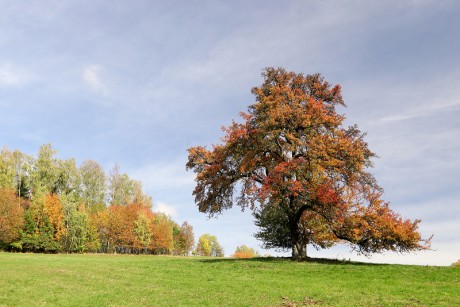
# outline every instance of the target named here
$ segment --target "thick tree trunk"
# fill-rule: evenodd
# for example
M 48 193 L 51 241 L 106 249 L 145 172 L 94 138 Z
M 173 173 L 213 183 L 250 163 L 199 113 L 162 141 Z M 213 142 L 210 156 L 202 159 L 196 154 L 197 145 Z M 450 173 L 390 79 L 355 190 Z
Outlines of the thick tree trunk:
M 292 258 L 295 260 L 303 260 L 307 259 L 307 255 L 306 246 L 307 245 L 302 242 L 293 243 L 292 250 Z
M 292 256 L 293 260 L 303 260 L 307 258 L 306 244 L 305 241 L 300 232 L 299 224 L 299 220 L 293 219 L 290 223 L 290 229 L 292 241 Z
M 298 209 L 295 215 L 289 218 L 290 227 L 290 231 L 292 242 L 292 256 L 293 260 L 302 260 L 307 259 L 306 242 L 305 238 L 302 235 L 300 230 L 299 223 L 301 217 L 303 212 L 309 207 L 305 205 Z

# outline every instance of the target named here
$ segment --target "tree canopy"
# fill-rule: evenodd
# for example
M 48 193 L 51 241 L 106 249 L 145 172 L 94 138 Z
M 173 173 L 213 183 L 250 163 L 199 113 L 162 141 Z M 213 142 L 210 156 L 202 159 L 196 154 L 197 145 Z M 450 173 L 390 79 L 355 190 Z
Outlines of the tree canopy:
M 337 113 L 336 107 L 345 106 L 339 85 L 331 86 L 320 74 L 306 75 L 287 71 L 281 68 L 268 68 L 262 73 L 264 80 L 261 86 L 251 89 L 257 101 L 249 107 L 247 113 L 241 113 L 242 121 L 223 128 L 225 134 L 220 144 L 213 145 L 211 150 L 201 146 L 188 148 L 187 169 L 196 172 L 196 186 L 193 193 L 199 210 L 212 216 L 221 213 L 235 204 L 243 208 L 250 208 L 255 211 L 267 209 L 273 219 L 264 225 L 270 230 L 276 225 L 282 225 L 290 236 L 282 242 L 270 235 L 259 237 L 275 246 L 291 247 L 293 259 L 306 258 L 306 244 L 312 242 L 321 247 L 327 247 L 337 242 L 349 242 L 359 253 L 368 254 L 388 250 L 402 252 L 428 249 L 430 240 L 423 240 L 418 230 L 419 220 L 412 221 L 402 219 L 382 198 L 382 190 L 369 170 L 373 165 L 371 160 L 375 155 L 364 140 L 364 135 L 357 126 L 343 127 L 344 115 Z

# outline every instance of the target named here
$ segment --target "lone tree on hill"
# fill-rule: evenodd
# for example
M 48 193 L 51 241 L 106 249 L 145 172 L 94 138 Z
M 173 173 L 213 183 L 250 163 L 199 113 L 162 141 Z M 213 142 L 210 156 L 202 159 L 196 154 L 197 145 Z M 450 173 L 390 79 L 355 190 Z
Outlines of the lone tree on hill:
M 382 200 L 382 190 L 368 170 L 372 165 L 371 158 L 376 157 L 364 140 L 364 134 L 359 131 L 356 125 L 346 128 L 342 126 L 345 116 L 336 112 L 336 106 L 344 106 L 340 85 L 332 86 L 319 74 L 306 75 L 289 72 L 281 68 L 268 68 L 263 72 L 264 82 L 260 87 L 253 87 L 252 92 L 256 97 L 256 102 L 248 107 L 248 113 L 241 113 L 242 121 L 223 128 L 225 134 L 221 144 L 215 145 L 209 150 L 201 146 L 189 148 L 187 169 L 195 171 L 197 184 L 193 193 L 200 212 L 213 216 L 221 213 L 235 204 L 244 208 L 248 207 L 254 211 L 272 208 L 275 218 L 272 222 L 273 227 L 283 223 L 288 230 L 290 237 L 281 244 L 290 245 L 293 259 L 306 259 L 306 244 L 312 242 L 321 247 L 326 247 L 336 242 L 349 242 L 359 253 L 368 254 L 388 250 L 402 252 L 429 249 L 430 240 L 423 240 L 418 230 L 419 221 L 404 220 Z M 314 237 L 312 233 L 321 230 L 321 235 Z M 317 223 L 309 223 L 309 218 L 315 218 Z M 270 241 L 272 237 L 268 235 L 261 238 Z

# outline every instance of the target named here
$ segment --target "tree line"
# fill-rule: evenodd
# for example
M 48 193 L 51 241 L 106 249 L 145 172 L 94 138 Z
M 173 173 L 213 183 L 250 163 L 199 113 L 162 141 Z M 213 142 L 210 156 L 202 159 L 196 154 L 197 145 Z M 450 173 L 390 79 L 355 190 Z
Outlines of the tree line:
M 141 182 L 130 178 L 127 174 L 121 173 L 117 164 L 107 176 L 103 169 L 96 161 L 87 160 L 77 167 L 75 159 L 62 160 L 55 157 L 56 151 L 48 144 L 40 147 L 36 158 L 24 153 L 3 148 L 0 154 L 0 249 L 11 251 L 40 252 L 76 252 L 131 253 L 189 255 L 195 246 L 193 227 L 186 221 L 180 225 L 164 214 L 152 212 L 152 198 L 143 192 Z

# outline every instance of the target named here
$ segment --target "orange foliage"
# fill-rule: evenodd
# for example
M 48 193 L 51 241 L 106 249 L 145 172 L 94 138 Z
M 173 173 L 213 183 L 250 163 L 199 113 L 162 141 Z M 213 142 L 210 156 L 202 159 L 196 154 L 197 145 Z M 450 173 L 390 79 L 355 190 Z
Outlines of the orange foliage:
M 53 227 L 54 231 L 54 239 L 59 240 L 64 233 L 65 233 L 65 229 L 63 223 L 64 219 L 64 215 L 63 208 L 61 202 L 59 198 L 56 194 L 47 194 L 45 200 L 45 204 L 44 208 L 45 212 L 48 217 L 50 222 Z
M 136 235 L 135 230 L 135 224 L 138 218 L 141 214 L 151 220 L 153 219 L 153 213 L 143 205 L 137 204 L 130 204 L 128 205 L 113 205 L 108 208 L 107 235 L 108 240 L 113 247 L 120 249 L 130 249 L 139 250 L 145 247 Z
M 0 189 L 0 242 L 8 244 L 13 242 L 20 237 L 20 231 L 24 224 L 23 209 L 20 204 L 20 199 L 16 196 L 15 191 L 8 189 Z
M 235 252 L 232 257 L 234 258 L 238 258 L 243 259 L 251 258 L 255 257 L 254 253 L 249 252 L 245 251 L 247 252 Z
M 235 253 L 231 256 L 234 258 L 238 258 L 242 259 L 253 258 L 259 256 L 257 252 L 252 248 L 249 247 L 245 245 L 241 245 L 236 248 Z
M 151 225 L 152 240 L 150 246 L 151 249 L 158 253 L 168 253 L 172 250 L 173 246 L 173 226 L 171 222 L 168 217 L 158 213 Z

